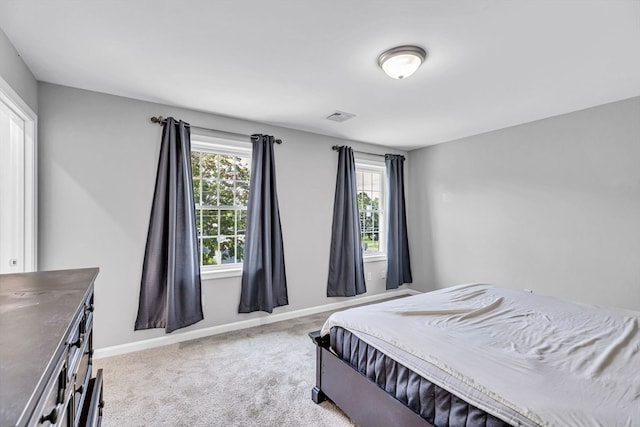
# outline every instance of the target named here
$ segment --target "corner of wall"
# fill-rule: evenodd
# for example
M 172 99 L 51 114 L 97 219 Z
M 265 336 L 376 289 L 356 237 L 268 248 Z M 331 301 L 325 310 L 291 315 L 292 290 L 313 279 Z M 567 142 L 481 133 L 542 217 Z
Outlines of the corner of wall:
M 37 82 L 33 74 L 7 36 L 0 28 L 0 78 L 5 81 L 28 106 L 37 114 L 38 109 Z
M 411 257 L 412 273 L 413 279 L 412 288 L 419 291 L 424 292 L 436 289 L 435 278 L 435 268 L 431 229 L 432 225 L 430 213 L 428 187 L 424 182 L 428 179 L 427 148 L 413 150 L 408 153 L 410 164 L 408 179 L 409 183 L 408 190 L 408 206 L 407 213 L 408 217 L 409 245 Z

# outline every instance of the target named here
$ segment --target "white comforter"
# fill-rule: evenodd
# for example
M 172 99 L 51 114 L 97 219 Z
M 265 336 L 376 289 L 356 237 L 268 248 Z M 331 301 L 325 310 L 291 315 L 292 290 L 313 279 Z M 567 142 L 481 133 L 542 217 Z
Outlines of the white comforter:
M 369 306 L 360 307 L 333 314 L 324 325 L 322 335 L 328 334 L 331 326 L 340 326 L 352 331 L 361 339 L 378 348 L 417 373 L 463 398 L 468 402 L 515 425 L 570 426 L 640 426 L 640 312 L 576 303 L 556 298 L 472 283 Z

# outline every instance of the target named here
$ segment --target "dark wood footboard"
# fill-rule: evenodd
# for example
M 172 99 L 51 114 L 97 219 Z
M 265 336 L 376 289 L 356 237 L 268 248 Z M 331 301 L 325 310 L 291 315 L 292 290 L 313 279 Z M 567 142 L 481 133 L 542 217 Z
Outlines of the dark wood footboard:
M 320 331 L 310 332 L 309 336 L 316 345 L 316 384 L 312 391 L 312 400 L 317 404 L 328 398 L 339 407 L 358 425 L 364 427 L 413 426 L 432 427 L 432 425 L 394 397 L 388 394 L 377 385 L 334 354 L 329 349 L 329 337 L 320 337 Z

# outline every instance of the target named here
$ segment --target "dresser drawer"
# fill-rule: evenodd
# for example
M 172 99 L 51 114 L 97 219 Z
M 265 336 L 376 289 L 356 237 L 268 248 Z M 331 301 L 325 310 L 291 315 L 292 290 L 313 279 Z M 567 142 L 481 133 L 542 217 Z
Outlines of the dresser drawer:
M 66 353 L 66 359 L 68 362 L 69 369 L 67 369 L 67 382 L 71 382 L 75 371 L 74 369 L 73 362 L 78 358 L 78 354 L 85 343 L 84 335 L 80 330 L 80 325 L 84 319 L 83 313 L 74 320 L 72 329 L 65 341 Z
M 91 375 L 92 352 L 91 348 L 92 333 L 90 332 L 77 367 L 74 379 L 75 379 L 73 386 L 74 394 L 74 411 L 75 415 L 74 419 L 79 420 L 84 403 L 88 397 L 86 392 L 88 388 Z
M 68 364 L 67 380 L 71 382 L 78 369 L 79 364 L 86 352 L 92 347 L 90 344 L 90 335 L 92 328 L 93 313 L 87 310 L 86 311 L 86 306 L 75 321 L 71 332 L 66 340 Z
M 102 369 L 99 369 L 96 374 L 96 377 L 90 380 L 87 392 L 87 395 L 82 412 L 79 425 L 87 427 L 98 427 L 101 425 L 102 417 L 102 409 L 104 405 L 102 394 L 103 384 L 103 380 Z
M 50 426 L 62 426 L 65 416 L 66 404 L 65 398 L 66 390 L 66 381 L 65 358 L 60 358 L 47 384 L 28 425 L 41 427 Z

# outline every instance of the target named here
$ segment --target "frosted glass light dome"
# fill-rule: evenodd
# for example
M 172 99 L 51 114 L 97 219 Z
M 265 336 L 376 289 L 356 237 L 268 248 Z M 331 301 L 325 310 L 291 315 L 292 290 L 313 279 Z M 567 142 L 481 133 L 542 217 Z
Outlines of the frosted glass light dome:
M 426 51 L 420 47 L 414 46 L 400 46 L 386 51 L 379 56 L 378 63 L 387 75 L 395 79 L 403 79 L 410 76 L 416 71 L 426 58 Z

